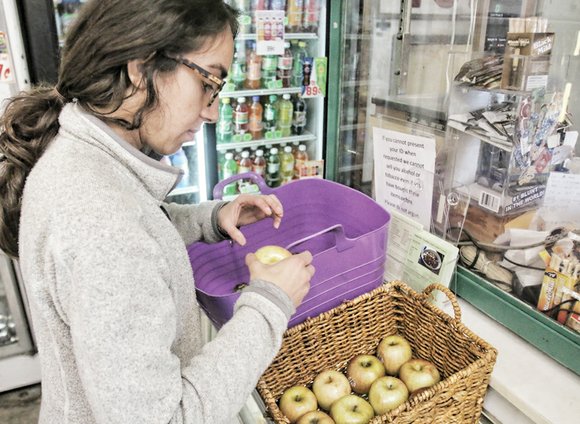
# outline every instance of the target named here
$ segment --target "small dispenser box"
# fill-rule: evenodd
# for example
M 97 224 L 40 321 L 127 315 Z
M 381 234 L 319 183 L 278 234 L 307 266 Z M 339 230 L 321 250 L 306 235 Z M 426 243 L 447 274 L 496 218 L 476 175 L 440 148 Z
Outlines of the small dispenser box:
M 554 41 L 554 33 L 508 33 L 507 36 L 506 46 L 501 84 L 501 89 L 524 91 L 529 91 L 538 88 L 545 88 L 548 83 L 548 79 L 551 53 Z

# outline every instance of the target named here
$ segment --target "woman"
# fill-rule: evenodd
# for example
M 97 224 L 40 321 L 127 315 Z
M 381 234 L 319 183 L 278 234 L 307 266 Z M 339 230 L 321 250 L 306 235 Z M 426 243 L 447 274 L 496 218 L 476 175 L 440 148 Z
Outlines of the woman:
M 289 318 L 307 292 L 313 271 L 310 253 L 297 254 L 273 266 L 261 265 L 251 253 L 246 259 L 252 281 L 237 301 L 233 318 L 219 332 L 214 340 L 202 347 L 200 317 L 186 245 L 198 240 L 213 242 L 229 237 L 243 245 L 246 241 L 237 227 L 267 217 L 278 227 L 283 208 L 275 196 L 240 196 L 232 203 L 208 202 L 197 206 L 168 204 L 162 201 L 179 180 L 179 171 L 150 158 L 175 153 L 206 122 L 216 121 L 218 111 L 215 100 L 233 58 L 233 38 L 237 29 L 236 12 L 218 0 L 92 0 L 85 4 L 65 43 L 58 82 L 55 88 L 40 88 L 13 98 L 4 113 L 0 138 L 0 188 L 1 192 L 0 248 L 19 258 L 32 309 L 33 323 L 41 358 L 43 393 L 40 423 L 232 423 L 262 374 L 277 352 Z

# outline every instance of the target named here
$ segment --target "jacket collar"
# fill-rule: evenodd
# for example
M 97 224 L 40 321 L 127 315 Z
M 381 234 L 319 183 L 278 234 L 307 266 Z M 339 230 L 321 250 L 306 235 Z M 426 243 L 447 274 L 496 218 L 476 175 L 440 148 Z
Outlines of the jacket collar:
M 108 125 L 93 115 L 86 112 L 77 103 L 69 103 L 64 106 L 59 118 L 60 133 L 99 148 L 111 156 L 112 160 L 116 160 L 121 163 L 142 182 L 147 191 L 158 200 L 162 201 L 177 184 L 184 174 L 182 170 L 164 164 L 146 155 L 116 134 Z

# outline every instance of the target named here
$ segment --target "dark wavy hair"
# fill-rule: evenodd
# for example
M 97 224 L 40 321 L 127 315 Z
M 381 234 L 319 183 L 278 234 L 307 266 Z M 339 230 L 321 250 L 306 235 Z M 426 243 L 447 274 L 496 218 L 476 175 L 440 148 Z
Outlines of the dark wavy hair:
M 21 200 L 26 177 L 59 129 L 58 117 L 65 103 L 74 99 L 81 106 L 102 119 L 129 129 L 139 128 L 144 114 L 154 108 L 159 100 L 153 78 L 160 73 L 173 71 L 178 64 L 165 58 L 200 49 L 208 39 L 216 36 L 229 27 L 235 37 L 238 30 L 237 11 L 220 0 L 91 0 L 84 5 L 67 35 L 61 57 L 58 82 L 55 87 L 41 85 L 8 100 L 0 122 L 0 249 L 12 257 L 18 257 L 18 241 Z M 133 87 L 127 71 L 128 62 L 137 59 L 144 60 L 143 70 L 147 91 L 146 100 L 130 122 L 108 116 L 120 107 Z

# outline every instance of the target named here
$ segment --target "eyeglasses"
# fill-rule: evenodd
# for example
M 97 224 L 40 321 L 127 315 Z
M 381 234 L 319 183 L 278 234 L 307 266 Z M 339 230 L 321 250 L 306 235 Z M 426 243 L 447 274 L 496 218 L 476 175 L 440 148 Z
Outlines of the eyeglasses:
M 175 57 L 165 56 L 169 59 L 186 66 L 190 69 L 202 80 L 204 91 L 210 92 L 210 97 L 208 102 L 207 107 L 210 107 L 214 102 L 223 88 L 226 83 L 226 81 L 216 76 L 198 65 L 183 58 L 179 57 Z

